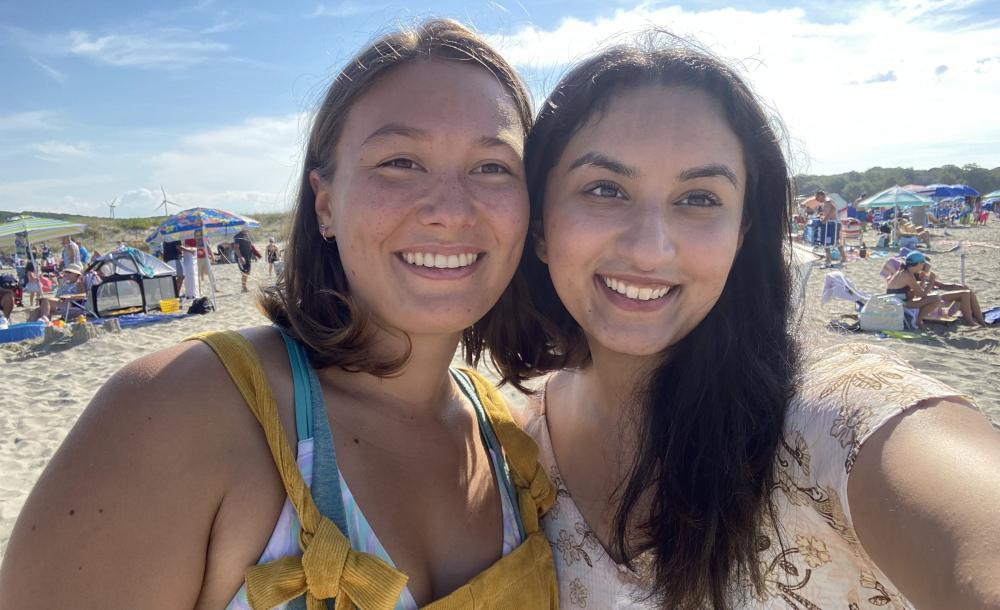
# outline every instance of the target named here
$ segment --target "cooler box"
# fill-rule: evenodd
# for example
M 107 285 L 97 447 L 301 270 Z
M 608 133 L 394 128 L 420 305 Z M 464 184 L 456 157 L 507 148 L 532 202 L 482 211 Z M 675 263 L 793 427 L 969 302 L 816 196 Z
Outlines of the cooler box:
M 861 311 L 859 317 L 860 328 L 865 331 L 904 330 L 904 306 L 897 295 L 876 295 L 869 300 Z
M 822 235 L 822 221 L 816 217 L 808 221 L 805 229 L 804 240 L 808 243 L 817 244 L 821 243 Z
M 28 322 L 13 325 L 10 325 L 8 329 L 0 330 L 0 343 L 12 342 L 35 338 L 44 337 L 46 322 Z

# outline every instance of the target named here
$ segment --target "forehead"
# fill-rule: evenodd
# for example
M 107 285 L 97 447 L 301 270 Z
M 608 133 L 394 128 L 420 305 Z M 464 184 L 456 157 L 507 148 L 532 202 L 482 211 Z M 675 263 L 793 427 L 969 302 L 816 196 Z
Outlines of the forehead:
M 373 132 L 387 124 L 401 124 L 444 139 L 461 138 L 501 137 L 521 144 L 524 132 L 516 105 L 505 87 L 490 72 L 474 63 L 445 60 L 416 60 L 394 69 L 386 74 L 352 105 L 339 144 L 358 145 Z
M 723 163 L 733 169 L 743 182 L 745 171 L 741 142 L 731 128 L 718 102 L 701 91 L 686 87 L 670 87 L 659 85 L 647 85 L 628 90 L 611 98 L 603 109 L 594 115 L 570 140 L 566 151 L 595 148 L 633 163 L 661 163 L 689 167 L 710 163 Z

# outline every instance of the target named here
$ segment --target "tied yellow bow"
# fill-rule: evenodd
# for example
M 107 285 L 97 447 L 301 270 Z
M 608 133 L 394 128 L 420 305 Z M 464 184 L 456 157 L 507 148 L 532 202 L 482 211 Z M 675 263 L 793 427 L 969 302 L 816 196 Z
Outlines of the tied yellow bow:
M 239 334 L 230 331 L 222 333 L 203 333 L 190 337 L 207 343 L 219 356 L 262 428 L 287 494 L 300 520 L 299 544 L 303 551 L 302 557 L 285 557 L 262 565 L 249 567 L 246 572 L 247 598 L 253 610 L 267 610 L 305 594 L 308 610 L 326 610 L 324 599 L 336 598 L 335 610 L 351 610 L 354 605 L 363 610 L 392 610 L 407 582 L 406 576 L 375 556 L 352 550 L 349 541 L 333 522 L 321 515 L 299 470 L 293 453 L 281 425 L 274 398 L 262 366 L 253 346 Z
M 356 606 L 362 610 L 392 610 L 407 582 L 407 577 L 372 555 L 352 550 L 348 540 L 328 518 L 321 517 L 316 531 L 301 557 L 286 557 L 248 569 L 246 574 L 247 598 L 252 608 L 273 608 L 306 593 L 307 610 L 325 610 L 323 599 L 336 598 L 335 610 L 348 610 Z

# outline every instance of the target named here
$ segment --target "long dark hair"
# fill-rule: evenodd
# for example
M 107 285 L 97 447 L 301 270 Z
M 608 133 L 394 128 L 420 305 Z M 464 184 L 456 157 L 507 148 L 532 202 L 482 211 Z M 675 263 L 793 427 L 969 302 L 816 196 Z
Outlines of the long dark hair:
M 430 19 L 413 28 L 398 29 L 378 37 L 347 63 L 331 84 L 314 118 L 303 164 L 291 231 L 285 253 L 286 265 L 275 286 L 263 290 L 259 302 L 266 315 L 304 345 L 312 364 L 318 368 L 332 366 L 384 376 L 398 372 L 409 358 L 408 352 L 387 361 L 376 357 L 369 348 L 373 338 L 371 321 L 367 312 L 352 299 L 336 242 L 321 238 L 315 210 L 315 194 L 309 182 L 309 172 L 317 169 L 325 181 L 331 179 L 336 171 L 335 149 L 351 106 L 377 82 L 399 67 L 417 61 L 453 61 L 479 67 L 493 75 L 504 88 L 514 104 L 526 136 L 532 122 L 530 99 L 523 84 L 512 67 L 478 35 L 456 21 L 445 19 Z M 477 362 L 482 352 L 486 336 L 500 333 L 501 320 L 510 318 L 515 303 L 523 298 L 517 291 L 524 287 L 522 282 L 509 287 L 488 314 L 462 335 L 466 361 Z
M 760 591 L 764 585 L 755 545 L 774 511 L 768 495 L 775 478 L 773 466 L 797 372 L 798 349 L 790 331 L 790 274 L 784 247 L 788 237 L 787 222 L 792 192 L 779 129 L 745 82 L 723 61 L 688 43 L 655 32 L 639 44 L 613 47 L 577 65 L 563 78 L 541 108 L 528 141 L 526 166 L 533 221 L 540 221 L 548 174 L 578 129 L 604 111 L 615 95 L 645 85 L 692 88 L 716 100 L 742 145 L 747 174 L 743 216 L 744 238 L 719 300 L 696 328 L 662 353 L 662 359 L 636 391 L 634 416 L 642 424 L 634 461 L 614 496 L 618 503 L 611 540 L 615 554 L 627 558 L 648 550 L 654 551 L 652 596 L 665 608 L 728 608 L 753 585 Z M 506 380 L 520 386 L 529 378 L 554 369 L 586 366 L 590 354 L 581 329 L 559 300 L 544 265 L 534 253 L 534 235 L 529 235 L 520 269 L 532 297 L 525 305 L 517 341 L 489 347 Z

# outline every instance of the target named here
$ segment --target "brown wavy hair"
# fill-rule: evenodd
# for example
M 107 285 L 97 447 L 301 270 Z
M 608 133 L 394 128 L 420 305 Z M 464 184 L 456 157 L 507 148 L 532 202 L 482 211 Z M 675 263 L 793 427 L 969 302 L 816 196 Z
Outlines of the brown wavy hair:
M 706 316 L 690 333 L 664 351 L 656 368 L 636 387 L 632 412 L 622 414 L 641 423 L 634 461 L 612 497 L 617 505 L 610 541 L 616 556 L 627 558 L 652 550 L 652 596 L 660 607 L 692 610 L 704 608 L 729 609 L 753 587 L 762 590 L 763 576 L 758 558 L 774 515 L 769 493 L 775 484 L 774 463 L 797 374 L 798 348 L 791 331 L 790 274 L 784 251 L 792 189 L 779 126 L 739 75 L 724 62 L 692 44 L 662 32 L 652 32 L 635 44 L 612 47 L 575 66 L 559 83 L 540 110 L 526 148 L 526 167 L 533 225 L 540 225 L 548 176 L 577 130 L 605 111 L 612 100 L 623 93 L 647 85 L 697 89 L 719 103 L 728 125 L 740 140 L 747 170 L 743 217 L 744 237 L 719 300 Z M 535 254 L 536 235 L 530 231 L 519 270 L 530 291 L 511 340 L 488 345 L 505 380 L 518 385 L 547 371 L 588 366 L 590 355 L 584 332 L 559 300 L 546 267 Z
M 313 120 L 300 178 L 298 195 L 286 253 L 286 265 L 275 286 L 263 290 L 258 304 L 271 320 L 304 345 L 313 366 L 320 368 L 332 366 L 384 376 L 398 372 L 409 358 L 409 351 L 389 360 L 377 358 L 370 348 L 374 336 L 369 313 L 353 301 L 335 240 L 326 241 L 321 237 L 315 210 L 315 195 L 309 183 L 309 173 L 316 169 L 324 180 L 330 180 L 336 171 L 335 149 L 352 105 L 378 81 L 391 75 L 392 71 L 415 61 L 453 61 L 478 66 L 493 75 L 504 88 L 514 103 L 526 137 L 532 121 L 532 110 L 527 90 L 512 67 L 478 35 L 456 21 L 432 18 L 412 28 L 398 29 L 378 37 L 347 63 L 331 84 Z M 499 333 L 499 321 L 512 315 L 513 305 L 519 298 L 517 284 L 507 289 L 485 317 L 463 333 L 462 342 L 466 360 L 471 363 L 479 362 L 486 336 Z

